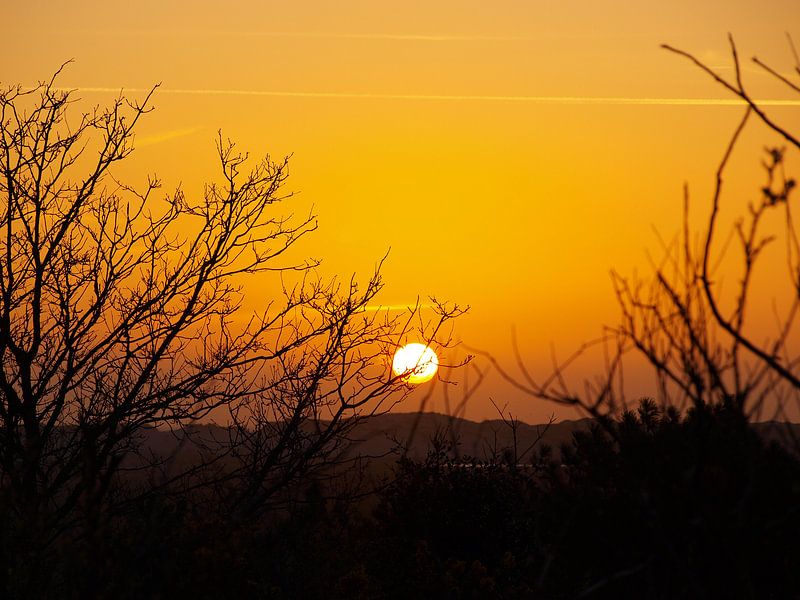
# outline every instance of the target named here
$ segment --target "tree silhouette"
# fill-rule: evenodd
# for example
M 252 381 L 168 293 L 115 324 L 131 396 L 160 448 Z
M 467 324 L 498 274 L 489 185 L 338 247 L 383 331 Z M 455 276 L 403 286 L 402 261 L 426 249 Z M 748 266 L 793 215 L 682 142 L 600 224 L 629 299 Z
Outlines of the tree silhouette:
M 129 503 L 156 493 L 183 494 L 202 486 L 205 500 L 213 493 L 217 510 L 246 520 L 303 475 L 336 459 L 350 429 L 361 417 L 386 408 L 410 389 L 386 369 L 387 359 L 403 335 L 418 327 L 416 334 L 434 345 L 443 333 L 442 325 L 462 310 L 440 304 L 437 318 L 424 323 L 415 309 L 396 316 L 364 310 L 381 288 L 380 264 L 365 286 L 323 280 L 314 273 L 315 262 L 288 263 L 286 252 L 317 227 L 315 216 L 281 215 L 288 161 L 265 158 L 248 167 L 247 156 L 219 136 L 217 148 L 220 181 L 208 184 L 198 199 L 178 190 L 158 200 L 159 180 L 152 176 L 140 191 L 116 178 L 113 167 L 130 157 L 135 147 L 134 127 L 151 108 L 152 89 L 140 103 L 120 96 L 110 106 L 74 116 L 75 92 L 58 88 L 54 77 L 30 90 L 15 86 L 0 92 L 0 195 L 0 504 L 3 514 L 3 577 L 7 588 L 34 594 L 34 582 L 47 582 L 40 558 L 52 547 L 81 541 L 93 556 L 102 553 L 100 533 L 118 499 Z M 251 275 L 278 273 L 283 291 L 252 316 L 242 310 L 243 281 Z M 168 428 L 192 458 L 181 463 L 145 452 L 146 437 L 155 428 Z M 224 436 L 203 437 L 203 428 L 191 425 L 216 413 L 231 422 Z M 130 482 L 138 471 L 148 484 L 138 487 L 119 479 L 123 471 Z
M 651 278 L 612 276 L 622 319 L 600 339 L 587 343 L 564 361 L 556 361 L 548 378 L 535 378 L 517 351 L 518 375 L 507 370 L 493 356 L 486 356 L 503 377 L 526 395 L 576 407 L 596 418 L 594 426 L 562 451 L 561 464 L 555 464 L 539 509 L 543 517 L 531 538 L 545 542 L 533 555 L 542 567 L 536 579 L 547 597 L 795 597 L 798 583 L 793 566 L 798 559 L 794 542 L 800 530 L 796 507 L 800 442 L 787 425 L 794 454 L 764 443 L 749 424 L 766 417 L 782 419 L 800 396 L 800 360 L 797 355 L 797 314 L 800 309 L 800 243 L 791 203 L 796 181 L 785 173 L 786 153 L 800 149 L 797 137 L 756 102 L 744 84 L 738 51 L 730 38 L 734 77 L 730 81 L 691 55 L 665 45 L 666 50 L 687 58 L 744 102 L 744 113 L 725 149 L 714 177 L 714 189 L 705 226 L 697 238 L 690 231 L 688 190 L 684 197 L 683 230 L 671 243 L 664 243 L 664 258 L 654 265 Z M 726 170 L 742 132 L 754 116 L 788 146 L 766 148 L 765 180 L 726 240 L 720 232 Z M 753 326 L 753 313 L 760 308 L 754 283 L 770 243 L 782 250 L 786 279 L 761 288 L 760 293 L 779 293 L 772 336 L 763 326 Z M 657 374 L 655 399 L 641 402 L 636 411 L 629 411 L 622 366 L 630 352 L 644 358 Z M 571 364 L 595 346 L 604 350 L 605 371 L 579 389 L 566 375 Z M 723 258 L 738 258 L 739 269 L 723 292 L 719 266 Z M 754 64 L 779 80 L 792 94 L 800 91 L 799 85 L 754 57 Z
M 535 379 L 517 353 L 520 375 L 511 374 L 491 356 L 487 357 L 498 371 L 519 390 L 531 396 L 576 407 L 595 417 L 622 409 L 627 405 L 622 367 L 626 355 L 633 351 L 646 360 L 656 373 L 659 402 L 681 408 L 732 401 L 748 418 L 784 417 L 791 402 L 796 405 L 800 388 L 800 358 L 793 340 L 797 338 L 800 307 L 800 239 L 790 200 L 797 181 L 785 174 L 786 147 L 766 148 L 765 182 L 758 187 L 758 200 L 749 204 L 746 213 L 737 220 L 728 239 L 720 241 L 720 210 L 724 203 L 723 187 L 727 165 L 744 129 L 753 116 L 787 143 L 790 149 L 800 150 L 798 139 L 755 101 L 743 82 L 740 60 L 733 38 L 729 37 L 734 74 L 731 82 L 687 52 L 665 45 L 665 49 L 688 59 L 744 103 L 743 115 L 726 147 L 714 177 L 714 188 L 706 224 L 696 244 L 689 219 L 689 191 L 685 187 L 682 232 L 671 242 L 663 244 L 664 254 L 649 277 L 628 277 L 612 271 L 612 279 L 621 315 L 620 325 L 608 327 L 601 338 L 585 344 L 564 361 L 554 361 L 554 369 L 546 379 Z M 776 321 L 775 332 L 770 336 L 763 326 L 753 326 L 754 296 L 753 282 L 763 261 L 763 250 L 771 244 L 783 246 L 786 280 L 772 289 L 782 295 L 773 316 L 761 314 L 762 322 Z M 579 389 L 569 382 L 565 372 L 576 359 L 597 345 L 603 348 L 606 372 Z M 741 259 L 734 286 L 723 293 L 719 266 L 727 256 Z M 791 93 L 800 92 L 800 86 L 754 57 L 752 62 L 785 85 Z M 800 76 L 800 62 L 794 69 Z M 765 415 L 765 406 L 773 412 Z

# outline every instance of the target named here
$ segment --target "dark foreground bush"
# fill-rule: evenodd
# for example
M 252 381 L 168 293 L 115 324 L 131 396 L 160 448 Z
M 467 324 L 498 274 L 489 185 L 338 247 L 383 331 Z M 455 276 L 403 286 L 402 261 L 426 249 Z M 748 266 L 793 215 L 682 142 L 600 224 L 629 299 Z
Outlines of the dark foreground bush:
M 683 416 L 644 400 L 636 411 L 594 425 L 562 449 L 557 460 L 543 448 L 533 463 L 452 461 L 443 447 L 435 446 L 424 461 L 400 460 L 393 478 L 368 504 L 326 500 L 318 487 L 311 486 L 297 503 L 256 523 L 235 523 L 213 511 L 165 497 L 131 507 L 126 514 L 117 516 L 95 541 L 95 552 L 86 552 L 87 541 L 63 549 L 47 568 L 53 596 L 124 598 L 684 598 L 800 598 L 800 462 L 780 447 L 765 444 L 731 406 L 701 407 Z
M 683 598 L 798 597 L 800 593 L 800 464 L 780 447 L 765 445 L 731 405 L 692 409 L 683 419 L 676 411 L 662 412 L 653 402 L 643 401 L 638 410 L 595 425 L 588 431 L 577 433 L 572 444 L 562 449 L 561 458 L 533 471 L 500 465 L 463 471 L 431 458 L 425 463 L 402 463 L 397 481 L 386 492 L 377 518 L 388 548 L 401 553 L 391 561 L 390 552 L 375 568 L 398 596 L 421 592 L 431 596 L 468 597 L 538 596 L 548 598 L 596 597 Z

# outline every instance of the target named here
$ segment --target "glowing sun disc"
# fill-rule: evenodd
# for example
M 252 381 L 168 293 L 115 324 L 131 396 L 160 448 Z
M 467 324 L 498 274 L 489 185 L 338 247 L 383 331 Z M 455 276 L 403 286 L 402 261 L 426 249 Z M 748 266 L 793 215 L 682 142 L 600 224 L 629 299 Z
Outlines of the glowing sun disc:
M 433 350 L 425 344 L 417 343 L 410 343 L 398 349 L 395 354 L 392 365 L 392 369 L 395 374 L 402 377 L 403 381 L 413 384 L 417 384 L 426 382 L 432 379 L 438 370 L 438 358 Z

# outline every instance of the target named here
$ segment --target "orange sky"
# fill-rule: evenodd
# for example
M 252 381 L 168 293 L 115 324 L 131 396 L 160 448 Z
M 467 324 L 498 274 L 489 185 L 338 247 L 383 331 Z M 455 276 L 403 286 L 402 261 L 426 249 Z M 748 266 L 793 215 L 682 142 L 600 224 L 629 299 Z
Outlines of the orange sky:
M 381 1 L 233 2 L 136 2 L 5 2 L 0 12 L 6 26 L 0 44 L 0 83 L 32 83 L 49 75 L 64 59 L 75 58 L 61 80 L 90 102 L 107 102 L 120 87 L 136 92 L 160 81 L 163 85 L 155 98 L 156 109 L 139 127 L 138 149 L 125 171 L 132 182 L 156 171 L 169 189 L 181 182 L 190 193 L 214 176 L 214 137 L 218 129 L 254 154 L 292 155 L 289 189 L 301 192 L 293 201 L 299 210 L 315 205 L 321 229 L 304 243 L 303 254 L 323 258 L 326 275 L 367 275 L 390 246 L 382 303 L 397 305 L 432 294 L 473 307 L 457 326 L 456 336 L 511 363 L 511 328 L 516 330 L 532 372 L 547 373 L 551 342 L 562 356 L 618 318 L 608 271 L 646 270 L 646 251 L 658 252 L 653 226 L 669 237 L 679 226 L 682 185 L 688 181 L 699 218 L 708 202 L 715 167 L 742 111 L 722 90 L 690 64 L 658 48 L 663 41 L 684 48 L 730 75 L 726 33 L 733 32 L 745 59 L 755 54 L 784 72 L 793 65 L 784 30 L 800 21 L 800 4 L 796 0 L 750 1 L 735 0 L 652 2 L 633 1 Z M 730 202 L 752 200 L 761 182 L 760 148 L 778 141 L 757 125 L 748 130 L 731 164 Z M 527 421 L 541 421 L 558 408 L 517 395 L 490 376 L 466 410 L 468 418 L 494 417 L 489 396 Z M 776 100 L 792 98 L 750 65 L 743 74 L 757 97 Z M 798 104 L 768 109 L 791 130 L 800 127 L 800 110 Z M 650 378 L 633 374 L 633 395 L 653 393 Z M 798 173 L 796 155 L 788 165 Z M 443 409 L 439 396 L 431 407 Z M 702 99 L 689 104 L 674 99 Z

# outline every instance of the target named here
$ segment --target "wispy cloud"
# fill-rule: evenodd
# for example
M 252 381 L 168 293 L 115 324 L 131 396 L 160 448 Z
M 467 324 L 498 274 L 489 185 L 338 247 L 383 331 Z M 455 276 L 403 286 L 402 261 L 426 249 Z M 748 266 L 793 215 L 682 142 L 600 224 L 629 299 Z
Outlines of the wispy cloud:
M 559 96 L 518 95 L 458 95 L 436 94 L 403 94 L 313 91 L 284 91 L 229 89 L 183 89 L 161 87 L 157 93 L 161 94 L 223 96 L 249 96 L 336 99 L 379 100 L 507 102 L 560 105 L 612 105 L 659 106 L 743 106 L 744 101 L 734 98 L 675 98 L 629 97 Z M 143 88 L 95 87 L 60 88 L 63 89 L 75 89 L 80 92 L 89 93 L 118 93 L 122 90 L 131 93 L 145 93 L 151 90 Z M 800 99 L 770 99 L 756 99 L 760 106 L 800 106 Z
M 364 307 L 361 312 L 395 311 L 411 311 L 431 308 L 435 305 L 419 303 L 420 304 L 409 304 L 387 305 L 369 305 Z
M 140 148 L 157 144 L 167 141 L 191 135 L 203 130 L 201 127 L 188 127 L 190 128 L 185 128 L 166 131 L 146 136 L 137 137 L 135 144 L 137 148 Z
M 596 33 L 592 34 L 580 33 L 546 32 L 533 35 L 492 35 L 470 34 L 429 34 L 372 32 L 368 33 L 348 32 L 239 31 L 231 30 L 185 30 L 181 31 L 151 30 L 78 30 L 73 33 L 82 35 L 125 36 L 141 37 L 148 36 L 152 37 L 165 36 L 173 37 L 177 35 L 219 37 L 294 39 L 368 40 L 435 42 L 527 42 L 545 39 L 600 38 L 610 37 L 619 38 L 619 34 Z M 643 34 L 632 32 L 624 37 L 642 37 Z
M 353 39 L 376 40 L 407 41 L 428 41 L 437 42 L 460 41 L 532 41 L 539 38 L 531 36 L 519 36 L 505 35 L 501 36 L 481 35 L 452 35 L 418 34 L 365 33 L 285 32 L 230 32 L 218 31 L 209 33 L 216 35 L 224 35 L 254 37 L 311 39 Z

